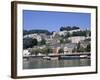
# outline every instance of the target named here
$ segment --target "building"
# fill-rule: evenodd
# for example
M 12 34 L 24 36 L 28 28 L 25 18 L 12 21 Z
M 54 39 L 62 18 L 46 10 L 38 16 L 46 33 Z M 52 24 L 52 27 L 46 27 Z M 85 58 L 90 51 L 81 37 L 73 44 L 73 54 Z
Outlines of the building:
M 74 30 L 67 31 L 71 34 L 74 32 L 81 31 L 83 30 L 80 29 L 76 29 Z
M 67 39 L 71 40 L 72 43 L 79 43 L 81 41 L 86 39 L 86 37 L 84 36 L 73 36 L 75 37 L 70 37 Z
M 37 39 L 37 41 L 41 41 L 42 39 L 42 37 L 38 34 L 27 34 L 29 35 L 25 35 L 24 38 L 28 38 L 26 37 L 30 38 Z
M 28 49 L 24 49 L 26 50 L 23 50 L 23 56 L 27 56 L 30 55 L 30 51 L 29 53 Z
M 78 48 L 77 47 L 77 44 L 75 43 L 68 43 L 64 45 L 64 54 L 72 53 L 74 49 Z
M 63 36 L 67 35 L 68 31 L 60 31 L 57 33 L 61 36 L 62 34 Z

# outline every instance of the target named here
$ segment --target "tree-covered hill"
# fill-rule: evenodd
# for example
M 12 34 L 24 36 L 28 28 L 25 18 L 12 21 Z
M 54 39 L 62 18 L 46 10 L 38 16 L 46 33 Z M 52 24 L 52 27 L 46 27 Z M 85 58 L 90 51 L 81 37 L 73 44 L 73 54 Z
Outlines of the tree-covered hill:
M 35 29 L 33 30 L 23 30 L 23 35 L 31 34 L 38 33 L 39 34 L 40 33 L 44 33 L 48 35 L 51 34 L 48 30 Z

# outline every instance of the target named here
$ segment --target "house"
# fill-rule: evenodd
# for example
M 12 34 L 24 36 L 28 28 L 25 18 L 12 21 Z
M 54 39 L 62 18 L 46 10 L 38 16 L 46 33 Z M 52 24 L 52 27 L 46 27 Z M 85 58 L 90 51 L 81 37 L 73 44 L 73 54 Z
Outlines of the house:
M 61 49 L 61 44 L 59 43 L 55 43 L 57 44 L 51 44 L 50 46 L 52 49 L 54 54 L 58 54 L 59 52 L 60 47 Z
M 68 43 L 64 45 L 64 54 L 72 53 L 74 49 L 78 48 L 77 47 L 77 44 L 75 43 Z
M 86 39 L 86 37 L 84 36 L 73 36 L 75 37 L 70 37 L 67 39 L 71 40 L 72 43 L 79 43 L 81 41 Z

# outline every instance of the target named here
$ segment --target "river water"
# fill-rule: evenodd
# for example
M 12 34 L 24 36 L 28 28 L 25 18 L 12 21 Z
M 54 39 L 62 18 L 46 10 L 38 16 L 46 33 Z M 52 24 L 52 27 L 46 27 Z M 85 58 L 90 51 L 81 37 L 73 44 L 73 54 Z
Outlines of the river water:
M 66 67 L 73 67 L 78 66 L 76 67 L 81 66 L 90 66 L 91 64 L 91 63 L 90 59 L 68 59 L 54 60 L 48 60 L 41 58 L 30 58 L 26 60 L 23 60 L 23 69 L 33 69 L 46 68 L 53 68 Z

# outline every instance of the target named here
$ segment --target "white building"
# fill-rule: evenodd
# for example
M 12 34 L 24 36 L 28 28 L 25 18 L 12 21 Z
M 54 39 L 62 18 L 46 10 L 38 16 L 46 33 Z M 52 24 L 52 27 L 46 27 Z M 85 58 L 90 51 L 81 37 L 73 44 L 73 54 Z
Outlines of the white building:
M 69 54 L 73 52 L 73 50 L 77 48 L 77 44 L 75 43 L 67 43 L 66 45 L 65 43 L 64 50 L 64 54 L 68 54 L 69 52 Z
M 86 39 L 86 37 L 82 36 L 77 36 L 73 37 L 69 37 L 68 39 L 71 40 L 72 43 L 79 43 L 81 41 Z
M 27 56 L 31 54 L 30 53 L 26 48 L 24 51 L 23 49 L 23 56 Z
M 81 31 L 83 30 L 80 29 L 76 29 L 74 30 L 67 31 L 71 34 L 74 32 Z
M 37 39 L 37 41 L 41 41 L 42 39 L 42 37 L 40 35 L 36 34 L 27 34 L 29 35 L 25 35 L 24 38 L 30 37 L 29 38 Z
M 63 35 L 65 36 L 68 32 L 69 31 L 59 31 L 58 33 L 60 36 Z

